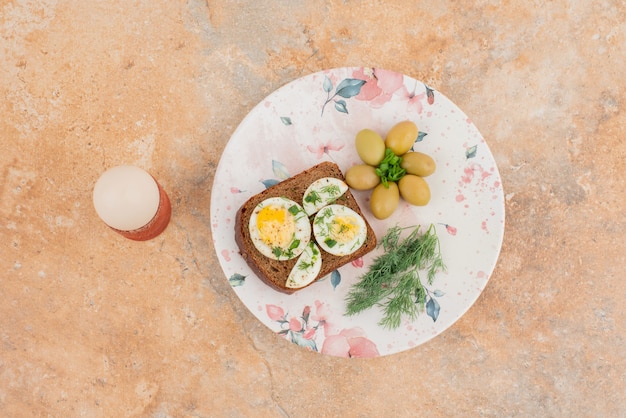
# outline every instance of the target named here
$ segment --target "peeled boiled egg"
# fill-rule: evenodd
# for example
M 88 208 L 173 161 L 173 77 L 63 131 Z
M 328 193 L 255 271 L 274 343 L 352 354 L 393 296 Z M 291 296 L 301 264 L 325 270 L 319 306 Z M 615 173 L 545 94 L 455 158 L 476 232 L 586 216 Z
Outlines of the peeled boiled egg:
M 304 209 L 309 216 L 319 211 L 323 207 L 332 203 L 341 196 L 348 190 L 348 185 L 340 179 L 331 177 L 325 177 L 315 181 L 308 187 L 303 196 L 303 205 Z
M 366 240 L 367 234 L 367 228 L 364 220 L 358 213 L 343 205 L 333 204 L 325 207 L 320 210 L 315 217 L 313 224 L 313 233 L 317 242 L 321 248 L 331 254 L 338 256 L 343 256 L 351 254 L 358 250 Z
M 249 222 L 249 231 L 253 244 L 263 255 L 276 260 L 287 260 L 297 257 L 306 249 L 311 237 L 311 226 L 307 215 L 301 205 L 289 199 L 282 197 L 273 197 L 260 202 L 254 209 Z
M 286 284 L 286 288 L 300 288 L 305 286 L 314 281 L 320 272 L 322 264 L 322 256 L 318 246 L 311 240 L 292 269 L 287 279 Z

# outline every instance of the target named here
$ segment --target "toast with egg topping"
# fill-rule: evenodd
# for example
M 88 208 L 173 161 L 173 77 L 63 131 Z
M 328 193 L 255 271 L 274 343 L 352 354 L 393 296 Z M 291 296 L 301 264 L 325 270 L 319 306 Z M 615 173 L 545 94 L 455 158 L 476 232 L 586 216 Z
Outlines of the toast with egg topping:
M 375 234 L 347 186 L 341 190 L 342 194 L 338 197 L 330 199 L 326 204 L 316 204 L 315 213 L 311 213 L 310 207 L 311 197 L 318 198 L 319 193 L 311 189 L 312 185 L 337 179 L 339 183 L 346 181 L 339 167 L 331 162 L 323 162 L 262 191 L 248 199 L 237 212 L 235 226 L 235 239 L 242 256 L 252 271 L 264 282 L 276 290 L 289 294 L 306 287 L 341 267 L 363 256 L 373 250 L 377 243 Z M 274 202 L 277 197 L 289 203 L 284 208 L 296 216 L 307 215 L 310 228 L 304 228 L 309 237 L 294 235 L 293 242 L 287 249 L 302 247 L 302 255 L 296 254 L 292 257 L 280 257 L 281 251 L 271 248 L 265 251 L 260 251 L 262 239 L 269 241 L 257 228 L 264 228 L 258 224 L 260 218 L 267 219 L 267 214 L 263 214 L 263 205 L 267 202 Z M 302 285 L 294 284 L 292 274 L 302 266 L 306 267 L 313 264 L 311 257 L 316 261 L 321 254 L 321 266 L 317 265 L 314 276 L 305 280 Z M 346 251 L 337 250 L 341 245 L 342 238 L 336 234 L 346 232 L 346 247 L 349 243 L 353 249 Z M 349 210 L 341 210 L 337 217 L 341 219 L 331 225 L 329 220 L 335 214 L 330 212 L 338 206 L 344 207 Z M 359 218 L 358 223 L 349 220 Z M 313 234 L 313 230 L 322 232 Z

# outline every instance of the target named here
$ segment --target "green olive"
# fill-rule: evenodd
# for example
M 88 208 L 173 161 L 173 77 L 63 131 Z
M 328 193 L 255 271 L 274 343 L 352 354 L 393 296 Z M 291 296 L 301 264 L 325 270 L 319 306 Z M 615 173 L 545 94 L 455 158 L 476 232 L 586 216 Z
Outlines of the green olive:
M 415 123 L 408 121 L 402 121 L 394 125 L 388 133 L 385 142 L 385 146 L 393 151 L 395 155 L 401 156 L 408 152 L 416 141 L 418 134 L 418 129 Z
M 399 203 L 399 192 L 398 185 L 394 182 L 388 182 L 388 188 L 385 188 L 382 183 L 376 186 L 372 192 L 370 199 L 370 208 L 374 216 L 380 220 L 385 219 L 392 215 Z
M 356 165 L 347 170 L 345 177 L 348 186 L 356 190 L 370 190 L 380 183 L 380 178 L 375 171 L 375 167 L 365 164 Z
M 435 162 L 429 155 L 419 152 L 408 152 L 402 156 L 402 160 L 400 166 L 405 169 L 407 173 L 422 177 L 428 176 L 434 172 L 436 168 Z
M 359 156 L 364 163 L 372 166 L 376 166 L 381 162 L 384 157 L 385 151 L 385 143 L 381 136 L 375 131 L 368 129 L 363 129 L 357 133 L 355 140 L 356 149 Z
M 399 182 L 399 191 L 402 198 L 410 204 L 418 206 L 424 206 L 430 201 L 431 193 L 427 182 L 422 178 L 418 176 L 410 174 L 406 174 Z

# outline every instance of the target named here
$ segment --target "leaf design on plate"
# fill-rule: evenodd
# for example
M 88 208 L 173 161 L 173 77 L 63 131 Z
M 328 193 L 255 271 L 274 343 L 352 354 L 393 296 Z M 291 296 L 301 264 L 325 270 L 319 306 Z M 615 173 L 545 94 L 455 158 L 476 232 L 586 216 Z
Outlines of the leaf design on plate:
M 426 304 L 426 311 L 429 316 L 433 319 L 433 322 L 436 322 L 437 318 L 438 318 L 440 310 L 440 307 L 439 303 L 433 298 L 431 296 Z
M 327 76 L 326 75 L 323 84 L 323 90 L 328 93 L 332 90 L 333 86 L 333 84 L 329 77 Z
M 299 346 L 309 348 L 314 351 L 318 351 L 317 348 L 315 341 L 312 339 L 307 339 L 303 337 L 302 333 L 298 332 L 291 332 L 291 341 Z
M 414 147 L 416 143 L 421 142 L 423 141 L 424 137 L 428 135 L 428 133 L 419 131 L 418 134 L 417 138 L 415 139 L 414 143 L 411 147 L 411 151 L 415 151 Z
M 427 99 L 428 104 L 432 105 L 434 102 L 434 90 L 429 87 L 425 84 L 424 85 L 426 89 Z
M 365 84 L 365 80 L 348 78 L 345 79 L 337 86 L 335 94 L 344 98 L 350 98 L 359 94 L 362 86 Z
M 331 283 L 334 290 L 341 282 L 341 275 L 339 271 L 338 270 L 334 270 L 331 274 Z
M 245 283 L 245 280 L 246 276 L 244 276 L 238 273 L 236 273 L 231 276 L 230 276 L 228 280 L 232 287 L 236 287 L 241 286 Z
M 334 101 L 336 110 L 342 113 L 348 113 L 346 102 L 343 100 L 333 100 L 337 96 L 347 99 L 355 96 L 359 94 L 362 87 L 366 82 L 365 80 L 351 78 L 347 78 L 341 81 L 337 86 L 333 95 L 331 96 L 333 85 L 332 81 L 326 76 L 323 83 L 323 89 L 327 94 L 327 98 L 322 108 L 321 115 L 323 115 L 325 107 L 329 102 Z
M 282 180 L 286 179 L 290 177 L 289 173 L 285 165 L 278 161 L 274 160 L 272 160 L 272 169 L 275 176 Z
M 261 180 L 261 183 L 264 185 L 266 189 L 271 187 L 274 185 L 278 184 L 280 181 L 275 179 L 264 179 L 266 180 Z
M 477 152 L 477 145 L 475 145 L 465 150 L 466 159 L 474 158 L 476 156 Z
M 288 126 L 292 125 L 292 122 L 290 117 L 280 117 L 281 122 L 286 126 Z
M 438 289 L 433 292 L 433 294 L 434 296 L 439 297 L 446 295 L 444 294 L 446 293 Z
M 343 100 L 339 100 L 335 102 L 335 109 L 339 111 L 340 112 L 345 113 L 347 114 L 348 112 L 346 102 Z

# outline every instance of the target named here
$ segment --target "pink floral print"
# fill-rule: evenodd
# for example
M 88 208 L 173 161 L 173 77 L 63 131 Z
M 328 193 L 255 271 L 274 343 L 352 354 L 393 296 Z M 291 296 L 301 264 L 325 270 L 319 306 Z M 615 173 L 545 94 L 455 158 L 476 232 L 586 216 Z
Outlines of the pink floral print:
M 337 334 L 331 331 L 331 325 L 327 320 L 326 306 L 321 301 L 315 301 L 315 313 L 311 316 L 311 306 L 305 306 L 300 316 L 288 316 L 280 305 L 266 304 L 266 313 L 271 320 L 278 323 L 280 327 L 278 333 L 296 344 L 314 351 L 318 351 L 317 339 L 323 339 L 321 353 L 336 356 L 362 358 L 375 357 L 380 355 L 375 343 L 368 339 L 364 331 L 358 327 L 340 330 Z M 321 327 L 322 332 L 318 333 Z
M 306 147 L 311 153 L 315 154 L 316 158 L 319 159 L 325 154 L 330 155 L 330 151 L 341 151 L 345 145 L 336 145 L 331 143 L 327 143 L 319 146 L 312 146 L 310 145 Z
M 324 341 L 321 352 L 325 354 L 341 357 L 360 358 L 367 358 L 376 357 L 380 355 L 374 343 L 365 337 L 362 329 L 358 328 L 352 328 L 348 329 L 344 329 L 335 335 L 328 336 Z

